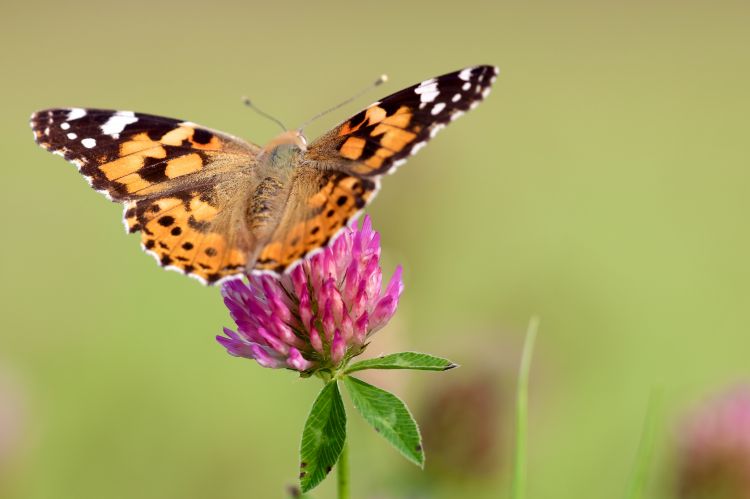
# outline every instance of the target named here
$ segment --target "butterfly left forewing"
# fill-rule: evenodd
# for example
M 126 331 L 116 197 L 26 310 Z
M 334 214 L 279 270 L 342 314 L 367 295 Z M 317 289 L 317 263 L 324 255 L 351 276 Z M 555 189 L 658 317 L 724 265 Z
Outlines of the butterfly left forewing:
M 246 159 L 257 155 L 258 147 L 228 135 L 180 120 L 133 112 L 95 109 L 68 108 L 43 110 L 31 115 L 31 125 L 36 142 L 42 147 L 75 164 L 94 189 L 117 201 L 147 197 L 174 189 L 180 189 L 185 182 L 210 181 L 211 177 L 236 170 L 247 163 Z
M 251 183 L 258 147 L 234 137 L 181 120 L 124 111 L 72 108 L 40 111 L 32 115 L 31 124 L 35 139 L 40 145 L 74 163 L 93 187 L 115 201 L 123 202 L 125 226 L 129 232 L 141 232 L 143 249 L 155 256 L 161 266 L 180 270 L 205 282 L 211 283 L 242 272 L 246 263 L 247 246 L 251 244 L 247 232 L 236 218 L 238 200 L 234 192 Z

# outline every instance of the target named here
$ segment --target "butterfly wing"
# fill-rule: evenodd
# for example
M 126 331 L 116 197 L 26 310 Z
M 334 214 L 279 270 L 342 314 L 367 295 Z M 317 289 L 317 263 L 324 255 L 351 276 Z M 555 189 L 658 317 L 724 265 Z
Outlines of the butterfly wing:
M 500 70 L 492 66 L 475 66 L 427 80 L 395 93 L 373 104 L 313 142 L 306 153 L 306 159 L 312 165 L 322 169 L 333 168 L 360 177 L 376 177 L 392 172 L 410 156 L 418 151 L 446 125 L 478 105 L 488 94 Z
M 498 73 L 498 69 L 490 66 L 477 66 L 434 78 L 395 93 L 372 105 L 313 142 L 303 156 L 292 186 L 293 190 L 277 228 L 258 256 L 254 269 L 280 272 L 292 268 L 295 262 L 335 240 L 342 227 L 358 216 L 364 206 L 373 199 L 379 187 L 380 175 L 391 172 L 409 156 L 415 153 L 443 127 L 477 105 L 486 96 Z
M 289 197 L 278 224 L 268 240 L 260 250 L 253 266 L 254 270 L 280 273 L 290 270 L 296 263 L 332 242 L 349 221 L 355 218 L 376 193 L 379 185 L 376 179 L 359 178 L 339 171 L 318 169 L 301 164 L 296 169 L 291 182 Z
M 94 188 L 111 199 L 125 204 L 125 223 L 129 232 L 141 231 L 143 248 L 156 257 L 161 265 L 177 269 L 210 283 L 241 272 L 245 267 L 247 248 L 254 244 L 242 220 L 242 207 L 232 193 L 254 182 L 253 171 L 259 148 L 240 139 L 186 122 L 169 118 L 123 111 L 72 108 L 43 110 L 34 114 L 30 120 L 35 139 L 39 145 L 73 163 Z

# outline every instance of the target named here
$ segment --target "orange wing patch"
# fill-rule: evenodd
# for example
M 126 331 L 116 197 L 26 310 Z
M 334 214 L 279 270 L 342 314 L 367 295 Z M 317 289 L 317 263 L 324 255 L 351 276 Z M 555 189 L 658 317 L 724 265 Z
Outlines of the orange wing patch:
M 142 132 L 134 135 L 119 145 L 119 152 L 116 159 L 102 162 L 97 168 L 111 186 L 110 191 L 113 197 L 146 196 L 159 192 L 159 183 L 200 172 L 209 161 L 203 151 L 215 150 L 221 147 L 221 142 L 218 136 L 197 129 L 192 125 L 183 123 L 155 138 L 153 132 Z
M 384 173 L 398 160 L 407 155 L 414 144 L 424 137 L 424 126 L 415 119 L 415 109 L 407 105 L 388 106 L 384 103 L 377 103 L 367 108 L 338 127 L 331 133 L 323 137 L 311 146 L 307 155 L 309 159 L 321 162 L 331 161 L 331 153 L 351 162 L 347 164 L 345 170 L 357 175 L 372 176 Z
M 341 126 L 338 132 L 338 137 L 346 137 L 345 141 L 339 146 L 339 152 L 341 156 L 347 159 L 361 162 L 353 168 L 355 173 L 366 175 L 382 167 L 385 161 L 401 151 L 415 140 L 421 128 L 418 124 L 413 132 L 408 129 L 412 121 L 413 111 L 407 106 L 401 106 L 389 115 L 384 108 L 377 105 L 373 105 Z
M 247 259 L 246 252 L 228 240 L 225 234 L 212 230 L 212 224 L 218 213 L 218 209 L 210 203 L 202 200 L 196 195 L 189 197 L 167 197 L 154 200 L 127 203 L 125 207 L 125 223 L 130 232 L 141 231 L 143 248 L 154 255 L 162 266 L 176 268 L 189 275 L 193 275 L 208 283 L 213 283 L 225 277 L 240 273 L 244 270 Z
M 338 232 L 373 198 L 377 190 L 376 182 L 351 176 L 338 172 L 328 172 L 314 171 L 315 179 L 304 176 L 297 177 L 295 181 L 299 184 L 315 185 L 315 189 L 309 188 L 305 189 L 306 185 L 297 185 L 300 191 L 308 194 L 295 205 L 287 207 L 278 228 L 273 234 L 270 241 L 262 248 L 254 266 L 255 270 L 268 270 L 281 273 L 314 250 L 327 246 Z
M 164 183 L 179 180 L 188 175 L 199 174 L 210 168 L 217 158 L 254 156 L 254 149 L 231 138 L 199 127 L 191 123 L 169 120 L 165 122 L 157 122 L 149 128 L 122 131 L 118 137 L 102 134 L 94 138 L 87 138 L 90 142 L 76 142 L 69 145 L 78 149 L 69 149 L 67 145 L 62 148 L 64 156 L 78 163 L 82 174 L 88 178 L 95 189 L 106 193 L 115 200 L 124 200 L 151 196 L 165 190 Z M 74 132 L 68 135 L 79 137 Z
M 409 129 L 413 116 L 412 110 L 406 106 L 400 106 L 393 114 L 387 115 L 383 112 L 383 119 L 369 123 L 375 126 L 370 129 L 368 139 L 378 144 L 367 158 L 362 158 L 365 167 L 355 168 L 355 172 L 362 174 L 367 174 L 382 167 L 387 159 L 402 151 L 410 144 L 414 142 L 421 127 L 417 125 L 413 126 L 413 131 Z

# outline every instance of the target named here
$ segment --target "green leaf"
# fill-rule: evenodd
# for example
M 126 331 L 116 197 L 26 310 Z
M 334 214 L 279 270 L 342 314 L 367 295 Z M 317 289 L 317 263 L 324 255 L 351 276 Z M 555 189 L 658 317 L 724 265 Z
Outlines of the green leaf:
M 346 416 L 342 398 L 335 380 L 327 383 L 321 391 L 312 406 L 303 431 L 300 449 L 300 487 L 304 494 L 319 484 L 328 474 L 337 461 L 343 447 L 346 436 Z
M 395 395 L 352 377 L 346 376 L 343 380 L 354 405 L 368 423 L 408 459 L 422 468 L 424 465 L 424 458 L 418 426 L 404 403 Z
M 405 369 L 420 370 L 443 371 L 457 367 L 457 365 L 446 359 L 437 357 L 422 353 L 414 352 L 400 352 L 354 363 L 346 369 L 345 373 L 350 373 L 366 369 Z

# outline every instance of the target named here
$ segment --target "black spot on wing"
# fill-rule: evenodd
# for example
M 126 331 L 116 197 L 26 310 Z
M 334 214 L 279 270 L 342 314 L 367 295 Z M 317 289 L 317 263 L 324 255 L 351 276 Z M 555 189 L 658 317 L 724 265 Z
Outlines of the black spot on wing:
M 138 174 L 145 180 L 151 183 L 157 183 L 169 180 L 165 173 L 167 166 L 167 160 L 149 157 L 145 157 L 143 161 L 144 164 L 140 170 L 138 170 Z
M 171 226 L 174 222 L 175 221 L 174 217 L 167 215 L 158 219 L 158 223 L 163 226 L 167 227 Z
M 192 228 L 200 232 L 207 232 L 210 226 L 210 223 L 205 221 L 200 221 L 196 219 L 193 215 L 190 215 L 188 219 L 188 225 Z
M 204 145 L 209 143 L 213 137 L 212 133 L 204 129 L 196 128 L 193 135 L 192 140 L 199 144 Z

